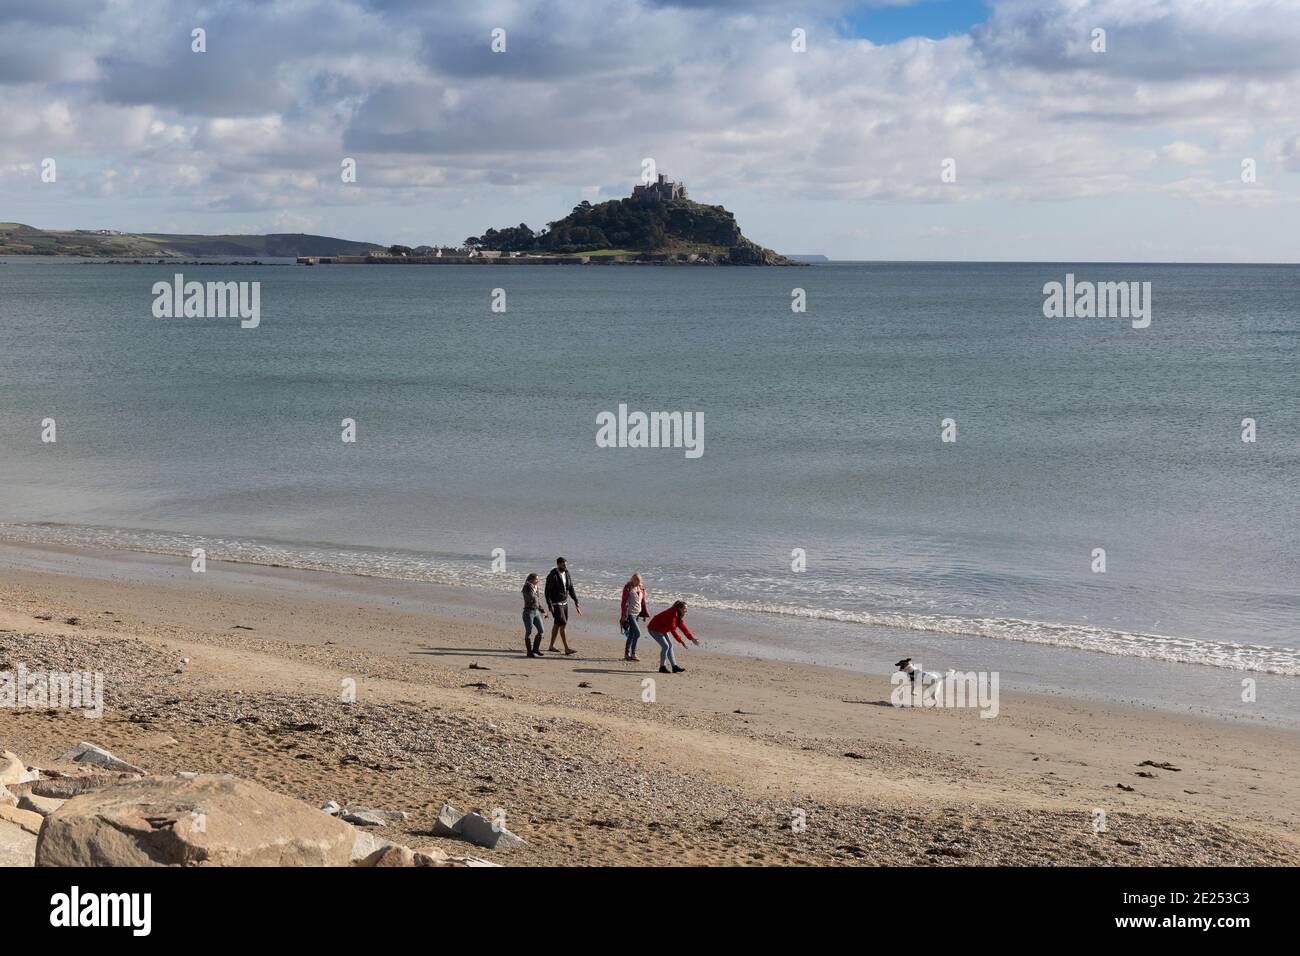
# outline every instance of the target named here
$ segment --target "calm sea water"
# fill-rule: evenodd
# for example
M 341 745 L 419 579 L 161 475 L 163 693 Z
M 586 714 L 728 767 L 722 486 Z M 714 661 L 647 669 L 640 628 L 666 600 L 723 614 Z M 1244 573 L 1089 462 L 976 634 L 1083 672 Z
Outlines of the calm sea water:
M 773 620 L 846 622 L 833 631 L 791 627 L 788 641 L 843 641 L 874 628 L 963 641 L 1020 642 L 1280 675 L 1300 675 L 1300 267 L 989 264 L 837 264 L 799 269 L 480 267 L 121 266 L 12 258 L 0 267 L 0 537 L 184 552 L 201 543 L 217 556 L 512 590 L 525 573 L 568 555 L 588 593 L 612 595 L 631 570 L 642 570 L 656 594 Z M 1151 281 L 1154 321 L 1143 331 L 1117 319 L 1044 319 L 1042 285 L 1069 272 L 1082 279 Z M 179 271 L 189 279 L 261 281 L 261 327 L 243 331 L 234 319 L 154 319 L 151 286 Z M 619 407 L 704 413 L 704 456 L 691 461 L 678 449 L 599 449 L 596 416 Z M 807 313 L 791 312 L 792 287 L 807 290 Z M 342 418 L 357 420 L 356 444 L 340 441 Z M 1240 441 L 1244 417 L 1258 421 L 1258 442 Z M 57 420 L 57 443 L 41 443 L 43 418 Z M 490 311 L 492 289 L 506 289 L 507 313 Z M 957 442 L 939 441 L 943 418 L 957 421 Z M 493 549 L 505 549 L 508 574 L 491 572 Z M 1091 571 L 1093 548 L 1106 549 L 1106 573 Z M 791 571 L 793 549 L 806 551 L 806 572 Z

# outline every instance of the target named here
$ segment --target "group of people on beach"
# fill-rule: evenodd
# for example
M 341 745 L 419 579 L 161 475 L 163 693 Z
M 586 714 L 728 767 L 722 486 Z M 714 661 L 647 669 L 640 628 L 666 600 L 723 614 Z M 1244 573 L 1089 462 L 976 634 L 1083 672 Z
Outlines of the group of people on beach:
M 673 638 L 685 648 L 683 635 L 698 647 L 699 643 L 686 625 L 687 602 L 679 600 L 658 614 L 651 616 L 642 576 L 635 572 L 623 587 L 620 608 L 619 627 L 625 639 L 624 661 L 639 662 L 636 651 L 641 634 L 639 622 L 644 624 L 650 636 L 660 647 L 660 673 L 681 673 L 686 669 L 678 664 L 672 643 Z M 566 656 L 577 652 L 568 645 L 566 630 L 569 618 L 569 599 L 573 602 L 574 609 L 579 616 L 583 611 L 564 557 L 560 557 L 547 576 L 543 588 L 536 573 L 529 574 L 521 588 L 524 600 L 523 617 L 525 651 L 529 658 L 543 656 L 540 646 L 544 633 L 543 619 L 549 614 L 553 618 L 548 652 L 557 653 L 556 638 L 562 643 Z

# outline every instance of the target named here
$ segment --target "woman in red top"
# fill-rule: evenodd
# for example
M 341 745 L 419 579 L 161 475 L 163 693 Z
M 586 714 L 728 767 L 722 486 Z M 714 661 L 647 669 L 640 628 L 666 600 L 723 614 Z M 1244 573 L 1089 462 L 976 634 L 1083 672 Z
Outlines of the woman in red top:
M 661 650 L 660 673 L 670 673 L 667 664 L 671 664 L 671 673 L 684 672 L 685 668 L 679 666 L 676 661 L 669 635 L 684 647 L 685 643 L 677 632 L 679 628 L 692 643 L 699 647 L 699 643 L 684 622 L 688 604 L 684 601 L 677 601 L 672 606 L 656 615 L 649 621 L 648 630 L 651 637 L 659 644 Z

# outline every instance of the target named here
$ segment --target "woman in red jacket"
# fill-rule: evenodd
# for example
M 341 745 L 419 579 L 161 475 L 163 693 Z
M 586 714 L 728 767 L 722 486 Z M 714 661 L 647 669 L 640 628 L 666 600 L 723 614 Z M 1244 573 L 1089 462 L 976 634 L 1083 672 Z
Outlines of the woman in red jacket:
M 669 635 L 684 647 L 685 643 L 677 632 L 679 628 L 691 642 L 699 647 L 699 643 L 685 624 L 687 605 L 686 601 L 677 601 L 672 606 L 656 615 L 649 621 L 648 630 L 650 635 L 661 648 L 660 673 L 670 673 L 667 664 L 671 664 L 671 673 L 683 673 L 685 669 L 677 664 Z

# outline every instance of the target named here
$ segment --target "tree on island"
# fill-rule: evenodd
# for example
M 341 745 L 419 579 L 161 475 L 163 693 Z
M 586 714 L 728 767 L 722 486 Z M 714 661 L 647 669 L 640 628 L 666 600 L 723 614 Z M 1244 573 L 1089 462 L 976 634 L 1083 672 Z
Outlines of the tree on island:
M 563 219 L 548 223 L 548 228 L 536 233 L 525 224 L 500 230 L 489 229 L 480 236 L 466 239 L 467 247 L 490 251 L 560 255 L 622 250 L 671 255 L 691 254 L 712 261 L 733 264 L 789 264 L 789 260 L 748 240 L 741 232 L 734 215 L 722 206 L 701 204 L 681 195 L 646 198 L 635 193 L 632 197 L 594 204 L 584 199 Z
M 525 252 L 534 251 L 539 248 L 538 237 L 531 228 L 521 222 L 518 227 L 507 227 L 501 230 L 489 229 L 480 237 L 469 237 L 466 241 L 467 247 L 504 252 Z
M 707 206 L 688 200 L 650 204 L 620 198 L 594 205 L 587 201 L 581 202 L 563 219 L 549 223 L 546 230 L 535 233 L 524 224 L 499 230 L 489 229 L 480 237 L 471 237 L 466 244 L 482 249 L 505 252 L 526 252 L 560 254 L 589 252 L 606 249 L 626 249 L 647 252 L 659 251 L 675 243 L 729 248 L 738 244 L 742 237 L 733 215 L 719 206 Z

